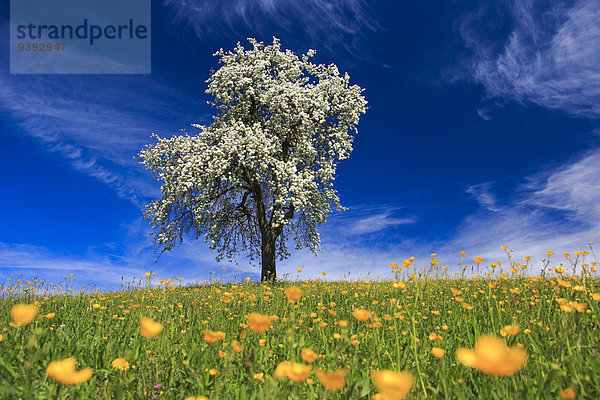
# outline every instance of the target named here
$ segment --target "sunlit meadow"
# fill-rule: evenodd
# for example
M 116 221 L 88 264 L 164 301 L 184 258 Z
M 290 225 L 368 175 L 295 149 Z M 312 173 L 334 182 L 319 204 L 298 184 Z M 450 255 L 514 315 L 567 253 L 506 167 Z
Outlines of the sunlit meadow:
M 58 285 L 12 277 L 3 283 L 0 304 L 0 399 L 414 399 L 431 398 L 468 399 L 600 399 L 600 329 L 598 325 L 600 286 L 596 270 L 598 261 L 590 244 L 589 250 L 557 256 L 549 249 L 535 266 L 529 257 L 518 257 L 505 245 L 503 260 L 488 260 L 462 252 L 462 260 L 451 275 L 433 253 L 428 260 L 409 259 L 391 264 L 388 280 L 328 281 L 325 270 L 321 279 L 305 280 L 300 268 L 295 279 L 261 285 L 240 277 L 238 283 L 216 279 L 189 285 L 181 278 L 160 279 L 150 272 L 118 291 L 104 292 L 97 290 L 77 293 L 69 287 L 69 275 Z

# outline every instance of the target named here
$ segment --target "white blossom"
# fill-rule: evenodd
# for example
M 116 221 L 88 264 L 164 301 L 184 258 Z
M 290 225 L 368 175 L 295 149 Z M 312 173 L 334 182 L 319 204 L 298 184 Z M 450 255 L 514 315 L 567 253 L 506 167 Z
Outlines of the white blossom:
M 289 256 L 285 241 L 291 237 L 297 242 L 297 248 L 308 247 L 314 252 L 319 248 L 320 239 L 316 229 L 333 209 L 343 210 L 333 185 L 338 162 L 349 157 L 360 116 L 365 113 L 367 103 L 359 86 L 350 84 L 348 74 L 341 75 L 334 64 L 326 65 L 312 63 L 315 51 L 310 50 L 300 58 L 289 50 L 281 51 L 279 39 L 274 38 L 271 46 L 249 39 L 253 49 L 245 49 L 239 42 L 233 51 L 218 51 L 221 67 L 210 76 L 206 92 L 213 99 L 208 103 L 218 111 L 210 126 L 193 125 L 201 131 L 193 136 L 185 134 L 166 139 L 155 136 L 158 143 L 145 147 L 140 153 L 140 162 L 162 182 L 162 198 L 148 205 L 145 214 L 152 225 L 155 243 L 162 252 L 171 249 L 189 235 L 195 238 L 204 237 L 218 252 L 217 260 L 247 251 L 251 257 L 261 255 L 265 270 L 265 251 L 272 260 L 269 264 L 274 277 L 276 255 L 281 259 Z

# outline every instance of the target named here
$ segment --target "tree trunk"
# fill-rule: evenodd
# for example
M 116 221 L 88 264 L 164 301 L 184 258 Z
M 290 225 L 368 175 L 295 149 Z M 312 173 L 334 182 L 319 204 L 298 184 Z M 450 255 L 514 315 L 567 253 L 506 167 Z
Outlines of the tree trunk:
M 275 248 L 276 237 L 272 232 L 268 231 L 262 235 L 261 256 L 262 261 L 261 266 L 262 264 L 261 282 L 268 281 L 276 281 L 276 260 Z

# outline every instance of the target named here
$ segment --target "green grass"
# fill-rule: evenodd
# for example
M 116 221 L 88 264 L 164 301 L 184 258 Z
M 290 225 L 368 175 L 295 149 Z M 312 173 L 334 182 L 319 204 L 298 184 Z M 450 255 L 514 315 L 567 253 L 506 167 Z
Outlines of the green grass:
M 502 277 L 487 275 L 481 278 L 442 276 L 434 261 L 430 267 L 398 275 L 406 280 L 406 288 L 394 287 L 394 281 L 301 281 L 272 284 L 215 284 L 198 287 L 167 286 L 151 287 L 149 278 L 134 290 L 88 294 L 44 295 L 43 290 L 22 282 L 4 290 L 5 297 L 0 302 L 0 399 L 152 399 L 185 399 L 191 396 L 205 396 L 211 399 L 368 399 L 377 392 L 370 377 L 371 370 L 387 369 L 413 372 L 416 381 L 406 399 L 557 399 L 561 389 L 572 387 L 580 398 L 600 398 L 600 329 L 598 325 L 598 302 L 590 296 L 600 291 L 600 280 L 589 276 L 564 278 L 573 285 L 569 288 L 558 285 L 556 278 Z M 522 346 L 528 353 L 528 363 L 511 377 L 494 377 L 463 365 L 454 358 L 459 347 L 473 348 L 476 338 L 482 335 L 499 335 L 505 325 L 519 325 L 522 332 L 502 339 L 510 346 Z M 89 381 L 73 386 L 60 385 L 45 375 L 49 362 L 75 357 L 78 369 L 90 366 L 95 372 Z M 309 348 L 322 356 L 310 364 L 314 367 L 307 381 L 298 383 L 272 376 L 277 365 L 286 360 L 303 363 L 300 355 L 302 348 Z M 39 304 L 39 315 L 56 314 L 53 318 L 36 318 L 35 322 L 16 328 L 9 326 L 11 308 L 17 303 L 35 303 Z M 328 370 L 349 369 L 345 387 L 337 392 L 324 389 L 314 374 L 315 367 Z M 271 329 L 262 335 L 248 330 L 245 316 L 253 312 L 277 316 Z M 165 328 L 157 337 L 149 339 L 139 335 L 139 320 L 145 316 L 161 322 Z M 558 298 L 587 304 L 583 312 L 565 312 L 559 308 Z M 305 291 L 299 301 L 290 304 L 283 291 L 288 286 L 299 286 Z M 226 332 L 225 340 L 210 344 L 205 342 L 203 332 L 207 329 Z M 351 313 L 356 307 L 372 311 L 372 319 L 361 323 Z M 110 366 L 113 359 L 124 357 L 132 368 L 119 372 Z M 231 350 L 231 340 L 238 340 L 245 348 L 239 353 Z M 433 347 L 445 349 L 445 355 L 439 359 L 430 354 Z M 442 336 L 442 343 L 428 339 L 431 333 Z M 336 324 L 340 319 L 349 322 L 344 329 Z M 463 291 L 455 297 L 451 289 Z M 575 285 L 583 287 L 584 291 L 574 290 Z M 265 374 L 260 380 L 253 375 Z

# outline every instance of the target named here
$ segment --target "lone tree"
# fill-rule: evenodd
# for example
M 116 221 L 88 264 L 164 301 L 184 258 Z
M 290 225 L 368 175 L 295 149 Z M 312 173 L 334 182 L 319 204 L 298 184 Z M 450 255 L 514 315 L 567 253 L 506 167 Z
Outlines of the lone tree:
M 349 157 L 360 116 L 365 113 L 367 103 L 359 86 L 349 84 L 349 74 L 341 75 L 334 64 L 323 65 L 310 62 L 316 51 L 310 50 L 299 59 L 291 50 L 281 51 L 279 39 L 273 38 L 273 45 L 266 45 L 253 39 L 248 39 L 254 48 L 246 50 L 239 42 L 233 52 L 217 51 L 222 67 L 211 73 L 206 92 L 214 98 L 208 103 L 218 111 L 210 126 L 193 125 L 201 130 L 195 137 L 186 134 L 166 139 L 153 135 L 157 140 L 156 145 L 148 145 L 139 153 L 140 161 L 162 184 L 162 198 L 146 206 L 145 218 L 151 222 L 155 245 L 163 252 L 171 249 L 186 237 L 203 238 L 214 249 L 218 249 L 217 261 L 244 251 L 253 259 L 261 255 L 262 281 L 276 279 L 276 257 L 282 260 L 290 256 L 285 241 L 292 235 L 298 249 L 308 246 L 315 254 L 321 241 L 316 227 L 325 221 L 334 204 L 338 211 L 343 210 L 333 183 L 338 162 Z

